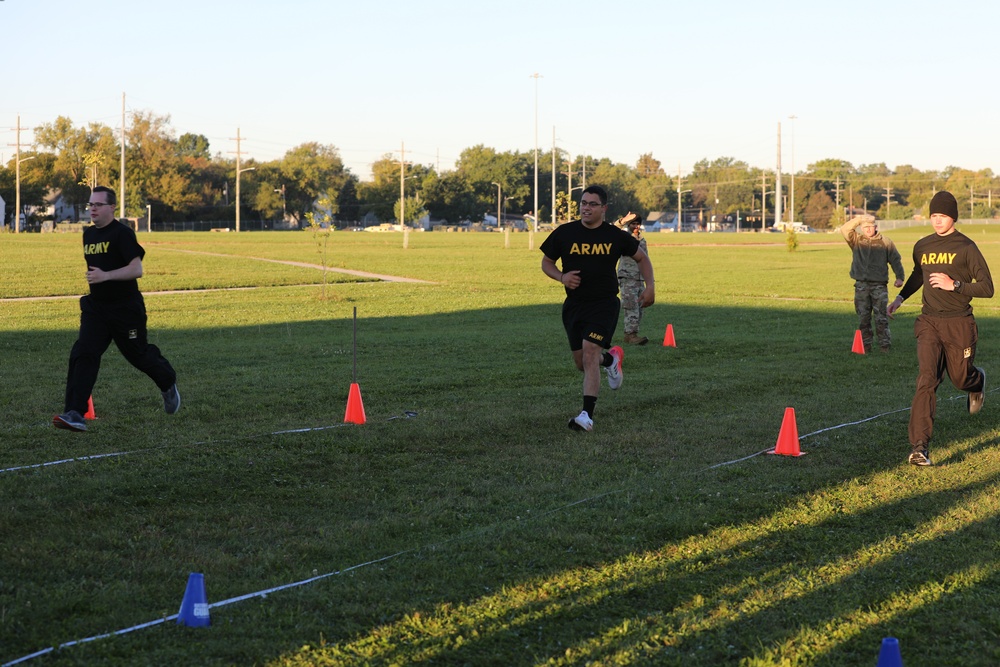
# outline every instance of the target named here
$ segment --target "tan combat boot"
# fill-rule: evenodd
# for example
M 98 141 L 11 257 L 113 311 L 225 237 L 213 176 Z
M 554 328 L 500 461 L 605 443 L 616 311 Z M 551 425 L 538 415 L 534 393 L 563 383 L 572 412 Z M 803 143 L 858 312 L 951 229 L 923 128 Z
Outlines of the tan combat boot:
M 644 336 L 641 336 L 636 333 L 625 333 L 624 338 L 624 342 L 628 344 L 639 345 L 644 345 L 648 343 L 648 338 Z

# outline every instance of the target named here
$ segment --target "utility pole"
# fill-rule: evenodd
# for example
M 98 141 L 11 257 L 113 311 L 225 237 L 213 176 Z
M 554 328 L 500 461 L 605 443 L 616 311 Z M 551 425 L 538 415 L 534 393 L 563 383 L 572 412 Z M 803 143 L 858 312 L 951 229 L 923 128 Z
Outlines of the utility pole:
M 121 145 L 120 168 L 120 209 L 119 218 L 124 220 L 126 208 L 126 181 L 125 158 L 125 91 L 122 96 L 121 123 Z
M 237 128 L 237 136 L 234 138 L 237 144 L 236 157 L 236 190 L 235 194 L 236 202 L 236 213 L 235 228 L 236 232 L 240 232 L 240 219 L 241 209 L 240 186 L 240 176 L 243 171 L 248 171 L 256 168 L 241 169 L 241 155 L 242 157 L 240 128 Z
M 762 170 L 762 193 L 761 220 L 762 218 L 761 232 L 766 231 L 766 196 L 769 192 L 766 189 L 766 171 Z
M 572 184 L 572 177 L 575 160 L 571 160 L 567 166 L 567 171 L 562 173 L 567 176 L 568 181 L 567 190 L 567 222 L 571 221 L 571 211 L 572 193 L 573 189 Z
M 891 192 L 891 188 L 887 184 L 886 191 L 886 220 L 890 219 L 890 212 L 891 200 L 893 196 Z
M 556 223 L 556 133 L 555 126 L 553 126 L 552 139 L 552 169 L 551 204 L 551 216 L 553 228 L 555 227 Z
M 778 121 L 777 132 L 777 160 L 776 167 L 775 200 L 775 225 L 781 224 L 782 220 L 782 189 L 781 150 L 781 123 Z
M 399 143 L 399 225 L 406 225 L 406 187 L 403 183 L 406 179 L 406 143 L 401 141 Z
M 678 209 L 677 218 L 677 227 L 676 231 L 680 233 L 683 227 L 682 206 L 682 194 L 681 165 L 678 163 L 677 188 Z
M 401 141 L 401 147 L 399 165 L 400 163 L 400 217 L 399 221 L 400 225 L 405 226 L 405 191 L 404 182 L 406 177 L 405 174 L 405 167 L 411 163 L 405 162 L 405 143 Z
M 839 213 L 840 209 L 840 179 L 839 174 L 835 182 L 835 195 L 836 199 L 835 200 L 836 209 Z M 846 221 L 846 211 L 845 213 L 845 223 Z

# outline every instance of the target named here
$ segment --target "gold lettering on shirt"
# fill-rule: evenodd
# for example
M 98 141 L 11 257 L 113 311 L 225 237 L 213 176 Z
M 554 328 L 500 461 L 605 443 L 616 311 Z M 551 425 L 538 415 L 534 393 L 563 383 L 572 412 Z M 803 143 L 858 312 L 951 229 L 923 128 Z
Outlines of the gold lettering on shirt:
M 573 243 L 568 254 L 587 255 L 611 255 L 612 245 L 611 243 L 599 244 L 593 244 L 583 243 L 581 244 Z
M 923 253 L 920 261 L 921 265 L 928 264 L 952 264 L 958 253 Z
M 110 242 L 103 242 L 99 243 L 90 244 L 84 247 L 84 254 L 87 255 L 107 254 Z

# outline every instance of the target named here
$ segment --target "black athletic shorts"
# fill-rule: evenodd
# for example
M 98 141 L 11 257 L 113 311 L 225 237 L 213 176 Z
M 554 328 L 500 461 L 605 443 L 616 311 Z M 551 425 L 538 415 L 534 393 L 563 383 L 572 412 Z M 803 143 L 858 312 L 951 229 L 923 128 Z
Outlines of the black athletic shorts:
M 618 322 L 620 309 L 620 300 L 616 297 L 595 301 L 581 301 L 568 298 L 563 305 L 562 316 L 571 351 L 581 350 L 585 339 L 599 345 L 605 349 L 609 349 Z

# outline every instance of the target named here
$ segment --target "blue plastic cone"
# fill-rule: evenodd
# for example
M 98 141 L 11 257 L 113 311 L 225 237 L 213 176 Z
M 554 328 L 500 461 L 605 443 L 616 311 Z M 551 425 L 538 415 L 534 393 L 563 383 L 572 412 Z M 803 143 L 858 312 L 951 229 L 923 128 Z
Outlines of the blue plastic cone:
M 205 585 L 203 573 L 190 573 L 186 589 L 177 618 L 177 624 L 193 627 L 207 627 L 211 625 Z
M 877 667 L 903 667 L 903 664 L 900 651 L 898 639 L 893 637 L 887 637 L 883 639 L 878 659 Z

